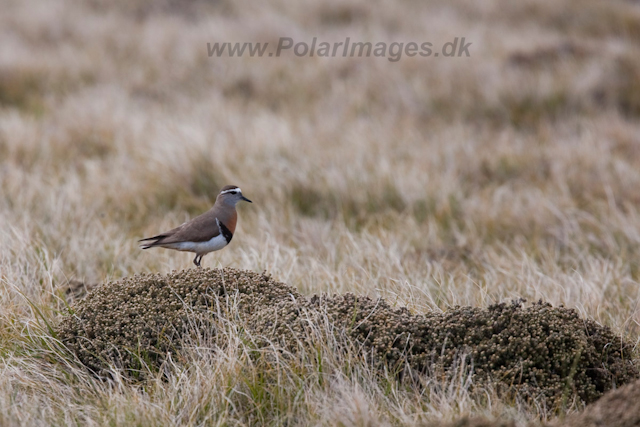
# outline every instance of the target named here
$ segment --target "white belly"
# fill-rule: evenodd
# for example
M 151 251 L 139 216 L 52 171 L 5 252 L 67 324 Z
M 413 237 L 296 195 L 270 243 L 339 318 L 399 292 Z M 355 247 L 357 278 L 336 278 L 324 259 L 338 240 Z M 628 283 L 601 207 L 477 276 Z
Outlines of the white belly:
M 227 241 L 222 234 L 221 234 L 207 241 L 201 242 L 183 242 L 160 245 L 163 247 L 176 250 L 193 252 L 199 255 L 203 255 L 211 252 L 219 250 L 223 248 L 227 245 Z

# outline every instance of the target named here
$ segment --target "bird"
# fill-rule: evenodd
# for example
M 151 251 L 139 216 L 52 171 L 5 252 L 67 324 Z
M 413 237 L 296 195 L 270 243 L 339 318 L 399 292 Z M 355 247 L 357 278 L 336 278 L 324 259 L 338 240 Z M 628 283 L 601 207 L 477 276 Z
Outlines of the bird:
M 193 262 L 197 267 L 201 267 L 201 260 L 205 254 L 225 248 L 231 241 L 236 227 L 237 219 L 236 204 L 241 201 L 252 203 L 249 199 L 243 196 L 240 187 L 233 185 L 226 185 L 220 191 L 213 206 L 210 210 L 175 228 L 155 236 L 139 240 L 142 249 L 147 249 L 157 247 L 172 249 L 182 251 L 194 252 L 196 255 Z

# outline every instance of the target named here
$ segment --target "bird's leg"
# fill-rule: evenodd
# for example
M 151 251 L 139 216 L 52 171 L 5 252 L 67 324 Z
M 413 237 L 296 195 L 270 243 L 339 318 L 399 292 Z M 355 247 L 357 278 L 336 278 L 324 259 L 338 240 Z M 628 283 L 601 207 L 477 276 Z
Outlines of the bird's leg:
M 194 263 L 197 267 L 201 267 L 200 260 L 201 262 L 202 256 L 199 255 L 197 253 L 193 261 Z

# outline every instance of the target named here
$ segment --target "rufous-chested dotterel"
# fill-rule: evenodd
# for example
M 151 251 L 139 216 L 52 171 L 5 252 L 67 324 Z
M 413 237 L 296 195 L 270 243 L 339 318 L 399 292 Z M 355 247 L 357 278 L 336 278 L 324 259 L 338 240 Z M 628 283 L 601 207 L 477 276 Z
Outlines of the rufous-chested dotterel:
M 227 246 L 231 241 L 236 228 L 237 218 L 236 204 L 242 200 L 252 202 L 242 195 L 241 189 L 234 185 L 226 185 L 220 192 L 213 207 L 208 211 L 173 229 L 152 237 L 140 239 L 142 249 L 159 247 L 196 253 L 193 263 L 199 267 L 203 256 L 210 252 L 219 250 Z

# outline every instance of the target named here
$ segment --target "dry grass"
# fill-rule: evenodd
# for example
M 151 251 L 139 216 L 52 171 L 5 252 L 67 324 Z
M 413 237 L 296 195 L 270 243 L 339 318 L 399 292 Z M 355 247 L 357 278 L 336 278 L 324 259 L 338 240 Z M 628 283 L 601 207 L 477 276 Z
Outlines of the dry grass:
M 177 224 L 207 208 L 221 185 L 236 183 L 255 204 L 240 207 L 239 229 L 230 247 L 204 259 L 205 264 L 267 272 L 305 294 L 332 292 L 377 296 L 417 313 L 445 310 L 457 304 L 481 307 L 519 297 L 570 307 L 637 344 L 640 334 L 640 85 L 640 10 L 635 2 L 612 0 L 412 2 L 381 2 L 374 8 L 358 0 L 335 3 L 178 0 L 3 2 L 0 21 L 0 425 L 176 425 L 277 423 L 335 425 L 419 424 L 471 414 L 525 421 L 553 416 L 544 409 L 498 399 L 493 391 L 472 394 L 464 366 L 453 376 L 426 378 L 428 388 L 403 389 L 378 377 L 362 362 L 346 375 L 326 345 L 319 350 L 336 375 L 319 385 L 316 377 L 289 364 L 251 365 L 250 349 L 230 327 L 225 352 L 194 346 L 190 368 L 168 367 L 168 378 L 138 388 L 117 380 L 103 384 L 89 375 L 51 339 L 46 323 L 55 324 L 70 298 L 69 285 L 100 283 L 143 272 L 162 272 L 191 267 L 191 256 L 168 251 L 139 251 L 135 239 Z M 458 35 L 472 41 L 471 58 L 405 58 L 393 64 L 385 59 L 301 58 L 207 58 L 207 41 L 276 41 L 279 36 L 336 40 L 445 42 Z

